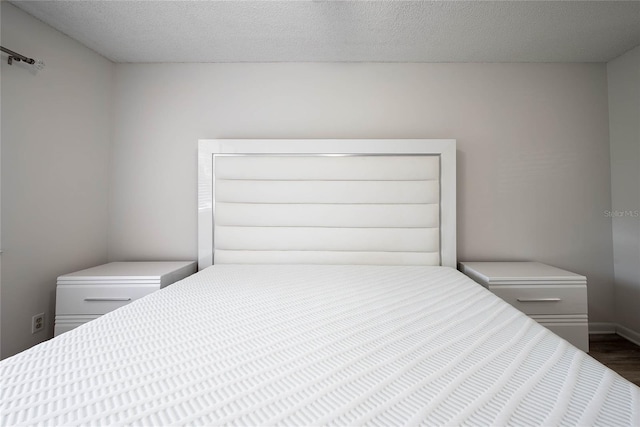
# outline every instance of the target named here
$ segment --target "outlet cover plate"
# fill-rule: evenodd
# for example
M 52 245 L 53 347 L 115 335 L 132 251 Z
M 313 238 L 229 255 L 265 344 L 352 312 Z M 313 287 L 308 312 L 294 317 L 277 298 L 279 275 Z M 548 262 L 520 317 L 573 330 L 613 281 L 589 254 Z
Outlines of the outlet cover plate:
M 34 315 L 32 318 L 32 334 L 42 331 L 45 329 L 45 313 L 41 313 Z

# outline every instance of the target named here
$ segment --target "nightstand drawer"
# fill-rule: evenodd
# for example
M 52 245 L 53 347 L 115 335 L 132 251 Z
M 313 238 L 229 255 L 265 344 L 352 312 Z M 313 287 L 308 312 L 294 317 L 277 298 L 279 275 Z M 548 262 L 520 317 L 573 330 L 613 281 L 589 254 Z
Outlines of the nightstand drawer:
M 158 290 L 159 285 L 114 285 L 59 285 L 57 289 L 56 306 L 56 314 L 87 314 L 94 315 L 105 314 L 111 311 Z
M 556 314 L 582 314 L 587 312 L 587 297 L 586 286 L 576 285 L 535 285 L 531 286 L 523 285 L 515 285 L 513 286 L 498 286 L 490 288 L 492 292 L 524 313 L 531 315 Z

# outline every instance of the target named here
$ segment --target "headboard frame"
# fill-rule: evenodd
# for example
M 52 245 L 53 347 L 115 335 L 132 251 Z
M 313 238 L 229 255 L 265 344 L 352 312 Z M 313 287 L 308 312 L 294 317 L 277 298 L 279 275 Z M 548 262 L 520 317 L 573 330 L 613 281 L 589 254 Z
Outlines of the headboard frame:
M 200 270 L 215 263 L 292 264 L 355 264 L 456 266 L 456 141 L 451 140 L 227 140 L 199 140 L 198 175 L 198 261 Z

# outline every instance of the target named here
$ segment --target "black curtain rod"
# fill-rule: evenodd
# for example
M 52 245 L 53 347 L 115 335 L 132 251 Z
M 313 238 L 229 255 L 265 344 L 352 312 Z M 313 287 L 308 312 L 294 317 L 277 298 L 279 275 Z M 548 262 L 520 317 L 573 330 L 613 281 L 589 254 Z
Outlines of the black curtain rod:
M 8 54 L 9 56 L 7 61 L 10 66 L 14 60 L 19 61 L 17 62 L 22 61 L 29 64 L 35 64 L 36 61 L 32 58 L 29 58 L 25 56 L 10 50 L 4 47 L 0 46 L 1 51 Z

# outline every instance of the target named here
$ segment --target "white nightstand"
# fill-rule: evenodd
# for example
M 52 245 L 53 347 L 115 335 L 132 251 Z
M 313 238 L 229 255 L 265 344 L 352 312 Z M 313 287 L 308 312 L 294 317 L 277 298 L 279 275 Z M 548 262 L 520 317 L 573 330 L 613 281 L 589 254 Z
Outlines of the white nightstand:
M 544 264 L 535 262 L 460 262 L 459 267 L 462 272 L 541 324 L 587 353 L 589 348 L 588 335 L 587 294 L 586 277 Z
M 115 262 L 79 271 L 58 277 L 56 297 L 56 308 L 54 336 L 59 335 L 162 288 L 186 277 L 196 272 L 198 265 L 194 262 Z

